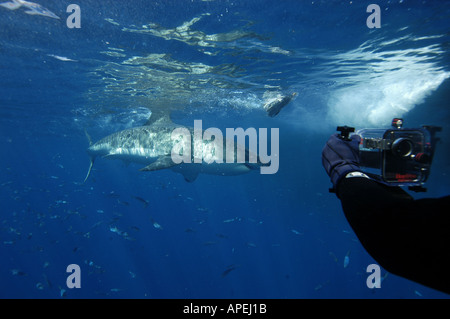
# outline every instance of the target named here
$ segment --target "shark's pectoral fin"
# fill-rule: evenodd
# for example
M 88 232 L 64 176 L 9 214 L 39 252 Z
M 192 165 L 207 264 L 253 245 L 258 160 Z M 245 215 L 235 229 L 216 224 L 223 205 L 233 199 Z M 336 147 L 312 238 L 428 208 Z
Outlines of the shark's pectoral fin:
M 256 170 L 260 168 L 260 166 L 265 166 L 264 164 L 252 163 L 245 163 L 244 165 L 250 170 Z
M 141 169 L 139 170 L 142 171 L 154 171 L 162 169 L 170 168 L 178 164 L 174 163 L 171 157 L 172 156 L 167 155 L 165 156 L 160 156 L 156 161 Z
M 185 170 L 187 171 L 183 171 L 182 174 L 187 182 L 194 182 L 198 176 L 199 172 L 198 170 Z
M 118 159 L 120 158 L 120 154 L 116 154 L 112 153 L 111 154 L 107 154 L 101 157 L 104 159 L 108 159 L 111 160 Z

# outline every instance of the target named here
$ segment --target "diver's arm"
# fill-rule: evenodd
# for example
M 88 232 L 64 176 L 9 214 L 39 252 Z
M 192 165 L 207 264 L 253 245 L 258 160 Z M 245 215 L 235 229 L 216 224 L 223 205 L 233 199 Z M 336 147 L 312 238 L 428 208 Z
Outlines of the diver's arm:
M 448 268 L 450 264 L 448 234 L 450 230 L 450 196 L 439 199 L 427 199 L 415 200 L 400 188 L 387 186 L 367 178 L 354 177 L 350 178 L 344 178 L 340 181 L 337 194 L 341 201 L 345 216 L 364 247 L 373 258 L 387 271 L 442 291 L 450 293 L 450 282 L 448 274 Z

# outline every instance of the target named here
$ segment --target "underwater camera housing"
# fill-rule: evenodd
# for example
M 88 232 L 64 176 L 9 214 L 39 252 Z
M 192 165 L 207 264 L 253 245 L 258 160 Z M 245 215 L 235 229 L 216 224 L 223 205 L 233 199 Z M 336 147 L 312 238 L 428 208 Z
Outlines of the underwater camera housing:
M 395 117 L 392 121 L 392 128 L 388 129 L 361 129 L 355 132 L 354 128 L 345 126 L 341 126 L 336 129 L 340 132 L 341 138 L 348 140 L 351 132 L 361 137 L 361 141 L 359 146 L 360 158 L 360 167 L 363 172 L 372 178 L 380 181 L 387 185 L 398 186 L 408 186 L 410 190 L 419 192 L 427 191 L 423 186 L 429 175 L 436 144 L 439 139 L 435 137 L 436 132 L 440 132 L 442 127 L 430 126 L 422 126 L 422 128 L 415 128 L 411 129 L 403 128 L 403 119 Z

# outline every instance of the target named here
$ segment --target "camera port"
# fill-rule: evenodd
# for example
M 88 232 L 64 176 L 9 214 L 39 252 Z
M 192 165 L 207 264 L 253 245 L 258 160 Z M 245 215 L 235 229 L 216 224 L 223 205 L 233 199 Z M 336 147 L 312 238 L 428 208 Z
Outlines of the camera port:
M 392 147 L 392 152 L 396 155 L 400 157 L 407 157 L 411 155 L 413 151 L 413 143 L 410 139 L 406 138 L 398 138 L 393 142 Z

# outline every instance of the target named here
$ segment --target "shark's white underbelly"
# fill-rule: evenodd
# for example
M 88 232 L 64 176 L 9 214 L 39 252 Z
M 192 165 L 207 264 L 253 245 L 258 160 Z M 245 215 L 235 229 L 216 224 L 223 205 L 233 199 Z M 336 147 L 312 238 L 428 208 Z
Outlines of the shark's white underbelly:
M 121 160 L 126 162 L 130 162 L 147 165 L 153 162 L 160 156 L 153 151 L 148 150 L 143 148 L 135 149 L 119 149 L 114 150 L 108 154 L 103 157 L 109 159 L 116 159 Z
M 173 166 L 171 170 L 181 173 L 192 171 L 199 173 L 227 176 L 238 175 L 246 173 L 251 169 L 243 163 L 207 163 L 205 160 L 200 163 L 183 163 Z M 142 148 L 124 149 L 115 149 L 111 154 L 105 156 L 104 158 L 121 160 L 128 163 L 136 163 L 146 165 L 153 163 L 160 155 L 150 150 Z

